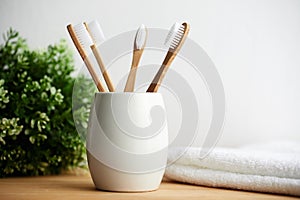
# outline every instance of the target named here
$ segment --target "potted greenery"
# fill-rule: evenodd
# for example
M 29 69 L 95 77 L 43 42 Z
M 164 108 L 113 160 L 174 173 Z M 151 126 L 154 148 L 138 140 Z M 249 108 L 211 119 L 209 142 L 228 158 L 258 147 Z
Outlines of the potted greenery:
M 65 41 L 62 40 L 59 44 L 54 45 L 50 45 L 44 50 L 30 50 L 27 45 L 26 41 L 15 31 L 10 29 L 4 37 L 4 44 L 0 45 L 0 177 L 15 176 L 56 174 L 71 167 L 76 167 L 81 165 L 85 165 L 85 150 L 83 142 L 76 131 L 72 113 L 72 91 L 75 78 L 70 75 L 74 70 L 74 66 L 72 57 Z M 73 109 L 75 115 L 81 115 L 81 120 L 77 122 L 79 127 L 85 129 L 90 103 L 90 101 L 76 102 L 77 107 Z M 91 90 L 82 90 L 81 93 L 93 93 L 94 87 L 91 82 L 86 81 L 84 77 L 78 77 L 82 84 L 85 84 L 85 88 L 91 88 Z

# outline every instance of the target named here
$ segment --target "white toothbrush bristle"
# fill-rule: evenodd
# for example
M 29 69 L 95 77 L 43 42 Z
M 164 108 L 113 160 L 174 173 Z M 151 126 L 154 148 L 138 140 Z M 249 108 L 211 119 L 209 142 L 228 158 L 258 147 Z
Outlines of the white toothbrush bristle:
M 147 36 L 147 29 L 143 23 L 139 28 L 136 33 L 135 40 L 134 48 L 137 49 L 142 49 L 144 46 L 146 42 Z
M 91 22 L 88 25 L 90 34 L 92 38 L 96 45 L 98 45 L 102 43 L 104 40 L 105 42 L 105 37 L 101 27 L 99 23 L 97 23 L 99 22 L 95 20 Z
M 85 49 L 90 48 L 90 47 L 93 43 L 92 39 L 89 34 L 84 24 L 82 23 L 80 23 L 76 25 L 75 24 L 74 29 L 75 33 L 80 43 Z
M 170 49 L 175 50 L 180 42 L 184 34 L 185 28 L 184 26 L 176 22 L 171 28 L 167 36 L 165 41 L 165 45 L 169 47 Z

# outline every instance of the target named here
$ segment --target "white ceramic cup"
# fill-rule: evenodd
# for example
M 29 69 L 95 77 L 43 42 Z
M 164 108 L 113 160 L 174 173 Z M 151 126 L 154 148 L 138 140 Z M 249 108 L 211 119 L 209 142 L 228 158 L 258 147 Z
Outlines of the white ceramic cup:
M 131 192 L 151 191 L 159 188 L 165 169 L 167 160 L 168 131 L 165 108 L 163 99 L 161 93 L 96 93 L 90 114 L 87 139 L 87 155 L 90 172 L 94 183 L 97 189 L 112 191 Z

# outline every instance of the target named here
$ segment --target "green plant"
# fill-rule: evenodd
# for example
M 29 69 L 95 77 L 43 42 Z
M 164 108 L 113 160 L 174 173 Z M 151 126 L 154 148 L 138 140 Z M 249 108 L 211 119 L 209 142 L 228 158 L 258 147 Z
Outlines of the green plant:
M 25 40 L 19 36 L 18 32 L 11 29 L 4 36 L 4 44 L 0 45 L 0 177 L 12 176 L 35 175 L 58 174 L 63 170 L 85 164 L 85 150 L 83 142 L 76 131 L 72 115 L 72 91 L 75 78 L 70 75 L 74 70 L 73 58 L 64 40 L 55 45 L 49 45 L 46 50 L 30 50 Z M 74 111 L 78 116 L 82 111 L 81 123 L 77 122 L 79 127 L 84 130 L 87 119 L 87 115 L 90 104 L 90 99 L 83 102 L 78 102 Z M 93 93 L 94 88 L 93 84 L 82 77 L 78 78 L 92 89 L 88 90 L 83 90 L 81 95 L 83 96 L 88 93 Z

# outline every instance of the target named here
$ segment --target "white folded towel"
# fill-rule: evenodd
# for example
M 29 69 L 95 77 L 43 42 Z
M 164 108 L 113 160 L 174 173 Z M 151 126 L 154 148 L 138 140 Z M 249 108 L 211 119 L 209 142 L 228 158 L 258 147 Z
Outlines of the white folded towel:
M 278 193 L 292 195 L 300 195 L 300 144 L 295 142 L 277 142 L 273 143 L 258 145 L 251 145 L 240 148 L 215 148 L 209 155 L 204 158 L 200 157 L 201 148 L 190 148 L 185 150 L 185 154 L 176 160 L 179 156 L 184 150 L 183 148 L 178 148 L 170 149 L 168 158 L 169 162 L 177 160 L 168 166 L 165 173 L 167 179 L 206 186 L 230 188 L 263 192 Z

